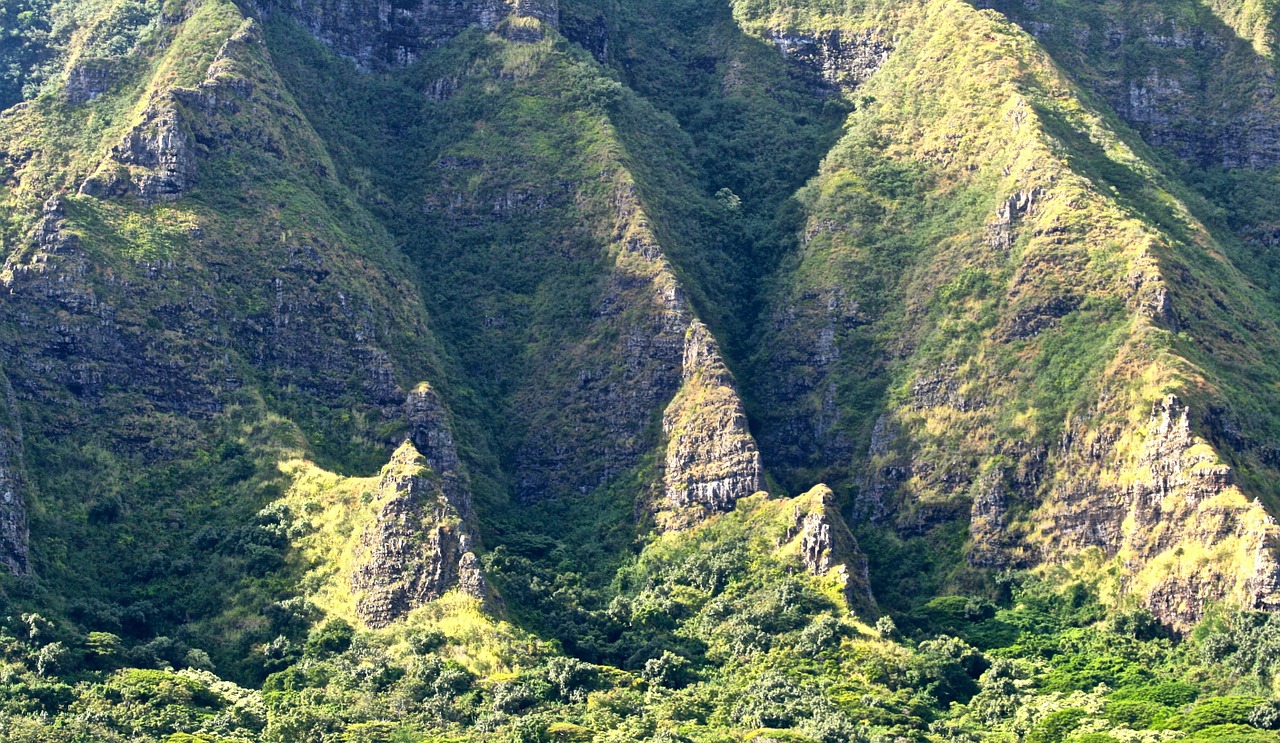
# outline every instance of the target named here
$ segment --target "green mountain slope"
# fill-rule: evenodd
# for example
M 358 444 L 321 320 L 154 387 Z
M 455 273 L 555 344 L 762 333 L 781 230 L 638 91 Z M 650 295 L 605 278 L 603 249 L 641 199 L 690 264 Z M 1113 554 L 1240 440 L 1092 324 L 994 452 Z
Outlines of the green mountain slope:
M 1124 561 L 1160 618 L 1186 629 L 1207 603 L 1225 595 L 1260 606 L 1271 601 L 1270 517 L 1234 484 L 1265 502 L 1272 498 L 1270 466 L 1240 441 L 1221 446 L 1221 430 L 1245 408 L 1258 443 L 1270 440 L 1274 310 L 1265 293 L 1228 262 L 1225 250 L 1194 213 L 1203 203 L 1164 175 L 1147 146 L 1072 84 L 1025 32 L 992 15 L 955 3 L 921 8 L 898 52 L 859 91 L 865 106 L 850 117 L 850 131 L 801 197 L 810 215 L 795 269 L 779 289 L 773 334 L 761 342 L 780 439 L 796 428 L 814 432 L 814 443 L 793 459 L 802 476 L 836 480 L 842 468 L 861 511 L 873 520 L 892 519 L 901 535 L 942 530 L 969 516 L 968 563 L 981 567 L 1034 564 L 1093 545 Z M 1173 555 L 1217 553 L 1188 562 Z
M 1273 606 L 1280 595 L 1276 511 L 1280 315 L 1273 272 L 1275 171 L 1274 9 L 1263 3 L 657 0 L 271 1 L 0 2 L 4 244 L 0 438 L 0 616 L 0 740 L 325 741 L 526 740 L 1069 741 L 1277 739 Z

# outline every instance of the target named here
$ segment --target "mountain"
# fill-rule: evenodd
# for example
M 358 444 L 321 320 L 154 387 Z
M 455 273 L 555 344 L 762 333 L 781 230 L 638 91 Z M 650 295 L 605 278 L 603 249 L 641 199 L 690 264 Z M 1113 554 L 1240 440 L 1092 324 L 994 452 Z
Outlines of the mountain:
M 0 285 L 0 651 L 0 741 L 1054 741 L 1279 740 L 1280 589 L 1280 122 L 1275 3 L 1261 0 L 8 0 L 0 3 Z

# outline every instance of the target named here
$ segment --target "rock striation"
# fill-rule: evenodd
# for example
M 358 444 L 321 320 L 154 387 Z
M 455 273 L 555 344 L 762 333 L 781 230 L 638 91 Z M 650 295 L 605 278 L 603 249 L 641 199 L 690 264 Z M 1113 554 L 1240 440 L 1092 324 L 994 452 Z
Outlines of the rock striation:
M 702 520 L 709 515 L 732 510 L 737 501 L 762 489 L 763 483 L 760 455 L 748 428 L 746 415 L 730 374 L 709 331 L 701 321 L 694 320 L 686 333 L 683 361 L 683 380 L 681 388 L 664 413 L 663 428 L 667 438 L 664 479 L 663 525 L 672 528 Z
M 460 487 L 461 476 L 457 469 L 457 457 L 440 401 L 428 387 L 421 386 L 410 395 L 407 406 L 411 416 L 411 433 L 382 471 L 373 504 L 374 515 L 358 538 L 350 585 L 357 598 L 356 609 L 359 617 L 369 628 L 382 628 L 406 616 L 409 612 L 455 588 L 478 599 L 489 600 L 489 589 L 478 564 L 469 493 Z M 414 441 L 423 442 L 428 452 L 420 452 Z

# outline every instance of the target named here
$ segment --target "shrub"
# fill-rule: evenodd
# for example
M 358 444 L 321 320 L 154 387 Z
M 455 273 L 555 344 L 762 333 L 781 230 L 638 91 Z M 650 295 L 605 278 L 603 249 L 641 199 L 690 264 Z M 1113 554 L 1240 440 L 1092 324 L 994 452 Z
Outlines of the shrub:
M 1065 709 L 1053 712 L 1047 715 L 1035 725 L 1025 738 L 1025 743 L 1064 743 L 1070 734 L 1079 727 L 1088 714 L 1084 709 Z
M 664 651 L 660 657 L 648 659 L 640 676 L 651 684 L 671 688 L 678 688 L 687 682 L 687 675 L 688 659 L 669 651 Z
M 1112 700 L 1139 700 L 1153 702 L 1168 707 L 1176 708 L 1193 702 L 1199 695 L 1199 690 L 1193 685 L 1179 681 L 1165 681 L 1149 685 L 1126 687 L 1118 690 L 1110 696 Z
M 1232 724 L 1247 725 L 1253 712 L 1264 704 L 1264 700 L 1255 697 L 1235 696 L 1227 696 L 1203 700 L 1173 723 L 1179 729 L 1189 732 L 1194 732 L 1213 726 Z
M 345 652 L 351 645 L 355 632 L 353 627 L 343 619 L 330 619 L 311 633 L 306 642 L 306 654 L 313 656 L 320 656 Z
M 1173 714 L 1169 708 L 1155 702 L 1140 699 L 1114 700 L 1109 701 L 1103 714 L 1104 718 L 1115 725 L 1127 727 L 1136 730 L 1156 728 L 1168 720 Z
M 844 628 L 839 621 L 828 615 L 821 615 L 802 631 L 797 650 L 803 655 L 813 658 L 824 652 L 838 647 L 844 634 Z

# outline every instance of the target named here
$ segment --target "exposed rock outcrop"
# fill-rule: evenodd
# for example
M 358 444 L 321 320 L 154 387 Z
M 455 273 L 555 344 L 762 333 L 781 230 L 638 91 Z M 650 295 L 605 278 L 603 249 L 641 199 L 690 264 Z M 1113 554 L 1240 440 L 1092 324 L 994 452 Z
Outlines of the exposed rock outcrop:
M 97 58 L 81 59 L 69 68 L 63 94 L 70 104 L 79 105 L 95 100 L 109 90 L 116 81 L 116 60 Z
M 430 467 L 441 479 L 441 487 L 463 519 L 471 519 L 471 503 L 469 493 L 469 485 L 460 465 L 448 412 L 434 389 L 429 383 L 422 382 L 408 396 L 405 403 L 405 416 L 409 427 L 408 438 Z
M 1273 552 L 1280 530 L 1260 502 L 1250 500 L 1236 487 L 1234 474 L 1209 443 L 1192 432 L 1189 407 L 1175 395 L 1169 395 L 1155 403 L 1139 446 L 1129 454 L 1113 427 L 1093 432 L 1074 430 L 1064 444 L 1067 464 L 1076 461 L 1074 480 L 1059 483 L 1047 507 L 1054 510 L 1045 555 L 1066 555 L 1088 546 L 1100 547 L 1108 554 L 1119 555 L 1138 578 L 1135 590 L 1146 600 L 1153 614 L 1167 625 L 1184 632 L 1198 622 L 1209 604 L 1229 598 L 1246 606 L 1269 607 L 1279 604 L 1280 567 Z M 1094 480 L 1084 474 L 1104 466 Z
M 194 185 L 198 174 L 198 164 L 188 127 L 184 124 L 176 96 L 171 92 L 150 103 L 143 115 L 141 123 L 131 129 L 111 151 L 107 164 L 80 187 L 81 194 L 99 197 L 107 197 L 132 192 L 147 204 L 177 200 Z
M 356 551 L 356 565 L 351 576 L 351 587 L 357 596 L 357 615 L 369 627 L 380 628 L 406 616 L 409 612 L 455 588 L 484 601 L 489 590 L 474 553 L 475 541 L 465 515 L 470 513 L 469 497 L 462 493 L 451 497 L 444 486 L 445 475 L 432 469 L 424 457 L 408 439 L 395 453 L 383 471 L 374 502 L 375 515 L 360 536 Z M 440 441 L 442 435 L 423 432 L 422 436 Z
M 694 320 L 686 333 L 683 364 L 683 383 L 680 391 L 664 413 L 663 428 L 668 438 L 664 478 L 665 499 L 663 525 L 672 529 L 712 514 L 732 510 L 738 500 L 763 489 L 760 454 L 748 429 L 746 416 L 731 376 L 708 329 L 701 321 Z
M 1275 70 L 1270 60 L 1255 51 L 1259 39 L 1240 38 L 1238 31 L 1212 17 L 1206 8 L 1198 19 L 1187 6 L 1103 4 L 1097 14 L 1080 14 L 1065 3 L 1024 0 L 988 0 L 978 4 L 994 8 L 1022 24 L 1062 59 L 1072 60 L 1088 73 L 1080 77 L 1108 99 L 1117 112 L 1144 135 L 1145 139 L 1197 165 L 1232 168 L 1268 168 L 1280 161 L 1280 99 L 1277 95 Z
M 1017 233 L 1017 225 L 1030 214 L 1044 194 L 1043 188 L 1033 187 L 1010 196 L 1001 203 L 993 220 L 987 224 L 987 242 L 993 249 L 1005 252 L 1012 250 Z
M 810 33 L 776 30 L 770 33 L 770 40 L 786 57 L 802 66 L 831 89 L 846 93 L 850 92 L 876 72 L 894 50 L 893 43 L 878 31 L 853 32 L 833 30 Z
M 784 534 L 780 548 L 784 552 L 796 550 L 805 569 L 815 576 L 835 576 L 840 583 L 846 601 L 851 610 L 859 614 L 875 613 L 876 605 L 869 586 L 867 561 L 839 511 L 832 492 L 826 485 L 819 485 L 792 500 L 794 523 Z
M 111 148 L 102 164 L 80 187 L 80 194 L 103 198 L 132 194 L 148 204 L 178 200 L 195 186 L 199 175 L 200 151 L 218 145 L 218 128 L 229 122 L 219 120 L 219 114 L 237 114 L 258 89 L 251 77 L 237 67 L 252 66 L 252 55 L 264 49 L 261 29 L 257 22 L 247 18 L 239 29 L 227 38 L 205 73 L 205 79 L 194 89 L 176 87 L 154 91 L 138 122 Z M 245 144 L 261 136 L 260 132 L 242 129 L 234 135 Z M 253 142 L 269 152 L 275 149 L 269 143 Z

